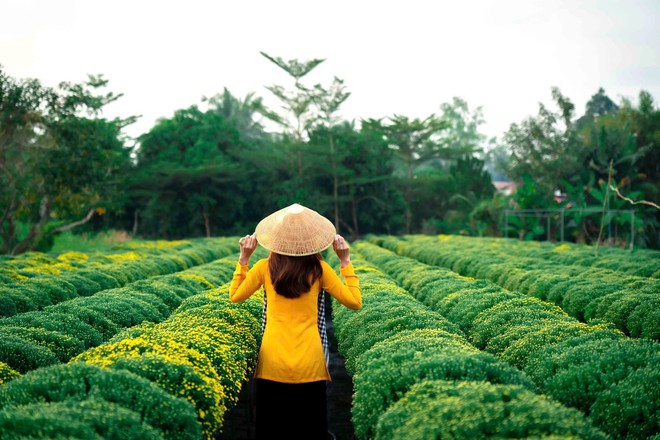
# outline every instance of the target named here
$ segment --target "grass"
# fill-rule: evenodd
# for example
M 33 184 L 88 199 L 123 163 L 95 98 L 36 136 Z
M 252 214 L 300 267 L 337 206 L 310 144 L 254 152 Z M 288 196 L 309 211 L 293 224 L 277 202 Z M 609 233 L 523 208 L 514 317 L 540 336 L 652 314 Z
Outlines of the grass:
M 130 240 L 132 239 L 126 232 L 110 230 L 92 234 L 90 233 L 76 234 L 70 231 L 63 232 L 55 237 L 53 247 L 49 252 L 80 251 L 80 252 L 93 251 L 106 251 L 112 249 L 116 244 Z

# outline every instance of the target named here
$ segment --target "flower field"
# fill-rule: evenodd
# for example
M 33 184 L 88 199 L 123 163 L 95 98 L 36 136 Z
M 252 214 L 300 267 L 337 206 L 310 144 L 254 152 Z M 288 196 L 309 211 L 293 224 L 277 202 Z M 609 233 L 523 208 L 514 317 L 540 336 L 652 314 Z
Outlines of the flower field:
M 352 424 L 359 439 L 511 438 L 660 439 L 660 252 L 605 249 L 597 259 L 590 247 L 451 236 L 374 236 L 352 243 L 351 256 L 363 290 L 363 309 L 354 312 L 333 303 L 332 318 L 337 345 L 353 383 Z M 238 256 L 238 237 L 170 242 L 123 243 L 110 252 L 34 253 L 0 259 L 0 438 L 137 438 L 210 439 L 222 437 L 225 416 L 236 405 L 242 388 L 252 375 L 260 342 L 263 298 L 257 294 L 241 305 L 228 302 L 228 287 Z M 338 267 L 336 256 L 327 254 L 327 261 Z M 266 254 L 259 247 L 251 262 Z

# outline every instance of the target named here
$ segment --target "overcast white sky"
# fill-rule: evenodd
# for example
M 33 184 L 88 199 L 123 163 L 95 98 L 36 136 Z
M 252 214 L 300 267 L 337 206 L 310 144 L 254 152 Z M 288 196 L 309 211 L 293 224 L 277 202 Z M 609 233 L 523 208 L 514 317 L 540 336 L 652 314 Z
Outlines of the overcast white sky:
M 89 74 L 103 74 L 109 81 L 109 90 L 125 95 L 104 114 L 109 117 L 143 115 L 126 133 L 136 136 L 149 130 L 159 117 L 171 117 L 175 110 L 201 103 L 202 96 L 212 96 L 226 88 L 239 99 L 251 92 L 264 97 L 266 104 L 277 105 L 265 86 L 275 84 L 290 86 L 289 77 L 258 53 L 262 51 L 287 59 L 326 59 L 305 81 L 329 85 L 334 75 L 342 79 L 351 95 L 341 108 L 344 119 L 377 118 L 396 114 L 421 118 L 440 112 L 440 104 L 461 96 L 473 110 L 481 105 L 486 121 L 482 133 L 500 138 L 510 125 L 536 113 L 540 102 L 551 104 L 551 87 L 556 86 L 576 104 L 578 115 L 583 113 L 586 102 L 601 86 L 614 101 L 624 96 L 635 100 L 640 90 L 648 90 L 659 104 L 660 98 L 660 0 L 404 0 L 399 1 L 345 0 L 317 1 L 305 0 L 181 1 L 163 0 L 0 0 L 0 65 L 13 78 L 36 78 L 53 87 L 61 81 L 83 82 Z

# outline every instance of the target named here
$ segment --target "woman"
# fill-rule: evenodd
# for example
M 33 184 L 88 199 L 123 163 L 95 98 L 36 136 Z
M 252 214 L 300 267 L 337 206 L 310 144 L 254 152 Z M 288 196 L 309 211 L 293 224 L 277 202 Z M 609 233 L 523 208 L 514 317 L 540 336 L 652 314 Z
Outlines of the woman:
M 326 382 L 330 380 L 318 325 L 318 298 L 323 289 L 348 308 L 358 310 L 362 305 L 361 290 L 351 262 L 347 242 L 337 233 L 332 223 L 315 211 L 298 204 L 293 204 L 266 217 L 258 224 L 254 235 L 248 235 L 240 239 L 240 255 L 230 288 L 231 302 L 241 302 L 263 287 L 268 305 L 264 318 L 266 322 L 255 373 L 256 383 L 256 438 L 327 439 Z M 340 272 L 346 282 L 343 282 L 328 263 L 323 260 L 320 253 L 332 245 L 340 261 Z M 258 261 L 248 270 L 249 259 L 258 243 L 270 251 L 269 257 Z

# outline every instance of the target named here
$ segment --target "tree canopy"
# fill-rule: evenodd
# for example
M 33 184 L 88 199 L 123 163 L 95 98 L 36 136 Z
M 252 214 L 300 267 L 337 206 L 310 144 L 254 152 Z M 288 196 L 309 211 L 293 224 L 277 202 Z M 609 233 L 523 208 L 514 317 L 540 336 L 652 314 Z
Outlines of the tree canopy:
M 381 119 L 343 120 L 340 108 L 352 95 L 344 81 L 335 76 L 330 84 L 306 84 L 309 73 L 323 65 L 324 59 L 288 60 L 262 53 L 265 61 L 286 72 L 292 84 L 265 86 L 281 105 L 277 110 L 266 107 L 262 98 L 252 93 L 238 99 L 226 88 L 161 119 L 132 143 L 121 131 L 136 117 L 110 120 L 102 117 L 102 109 L 122 95 L 104 91 L 109 83 L 101 76 L 90 76 L 84 83 L 63 83 L 52 89 L 33 79 L 14 79 L 0 69 L 0 247 L 2 253 L 14 254 L 36 249 L 47 249 L 54 235 L 65 230 L 124 229 L 139 237 L 172 239 L 250 233 L 262 217 L 293 202 L 309 205 L 332 220 L 339 232 L 355 239 L 367 234 L 441 233 L 479 235 L 516 235 L 556 240 L 557 232 L 540 221 L 504 222 L 506 209 L 624 209 L 637 200 L 634 224 L 615 218 L 622 228 L 635 228 L 637 244 L 659 248 L 660 218 L 656 206 L 660 200 L 660 112 L 650 93 L 641 91 L 636 102 L 625 98 L 616 103 L 599 87 L 581 114 L 559 88 L 551 88 L 551 104 L 539 103 L 538 114 L 513 123 L 500 141 L 486 138 L 479 130 L 484 121 L 480 106 L 473 109 L 459 96 L 438 105 L 438 112 L 419 119 L 397 114 Z M 597 215 L 568 212 L 572 230 L 566 239 L 587 242 L 599 241 L 598 228 L 603 224 Z M 508 178 L 519 186 L 511 196 L 496 191 L 492 181 Z M 267 130 L 264 121 L 275 121 L 279 129 Z

